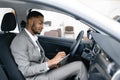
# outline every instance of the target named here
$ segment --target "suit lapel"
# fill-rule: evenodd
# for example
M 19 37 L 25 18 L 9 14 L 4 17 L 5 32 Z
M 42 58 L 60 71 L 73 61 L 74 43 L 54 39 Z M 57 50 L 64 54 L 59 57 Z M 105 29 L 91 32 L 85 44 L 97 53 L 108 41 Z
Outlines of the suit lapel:
M 40 48 L 40 54 L 42 56 L 40 62 L 43 62 L 45 59 L 44 51 L 41 45 L 39 44 L 39 48 Z M 30 37 L 25 30 L 23 30 L 24 35 L 26 36 L 29 41 L 31 42 L 34 46 L 37 46 L 33 43 L 32 39 Z M 38 43 L 39 43 L 39 42 Z
M 45 60 L 45 55 L 44 50 L 40 44 L 38 40 L 36 42 L 38 45 L 39 46 L 41 55 L 42 55 L 43 61 Z
M 23 32 L 23 33 L 31 43 L 35 46 L 35 45 L 30 37 L 24 29 Z

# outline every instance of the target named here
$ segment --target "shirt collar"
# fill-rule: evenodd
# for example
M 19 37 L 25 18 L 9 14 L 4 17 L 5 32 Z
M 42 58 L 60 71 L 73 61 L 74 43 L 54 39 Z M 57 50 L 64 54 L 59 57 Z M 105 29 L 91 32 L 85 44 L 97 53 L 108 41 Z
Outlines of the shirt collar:
M 33 41 L 37 41 L 38 38 L 37 35 L 32 35 L 25 27 L 25 30 L 26 32 Z

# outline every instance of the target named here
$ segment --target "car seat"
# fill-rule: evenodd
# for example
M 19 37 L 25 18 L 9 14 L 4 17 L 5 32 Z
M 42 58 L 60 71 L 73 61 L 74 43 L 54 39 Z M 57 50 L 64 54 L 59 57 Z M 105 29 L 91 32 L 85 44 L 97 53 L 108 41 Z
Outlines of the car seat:
M 23 76 L 19 70 L 16 63 L 15 62 L 15 61 L 12 55 L 11 56 L 10 46 L 11 42 L 16 35 L 16 33 L 9 32 L 15 29 L 16 27 L 16 19 L 14 14 L 12 13 L 6 13 L 3 18 L 1 25 L 1 29 L 3 32 L 4 33 L 0 34 L 0 62 L 1 62 L 3 66 L 3 70 L 4 69 L 7 76 L 9 80 L 25 80 Z
M 8 79 L 2 67 L 2 65 L 0 65 L 0 80 L 8 80 Z

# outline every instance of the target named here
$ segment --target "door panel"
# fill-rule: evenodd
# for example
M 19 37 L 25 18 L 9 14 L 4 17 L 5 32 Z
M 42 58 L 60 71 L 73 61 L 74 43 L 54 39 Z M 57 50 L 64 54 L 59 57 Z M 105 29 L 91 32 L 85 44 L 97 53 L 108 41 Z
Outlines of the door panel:
M 45 55 L 49 58 L 50 58 L 50 59 L 54 57 L 58 51 L 64 51 L 68 54 L 71 46 L 74 40 L 72 39 L 68 39 L 60 38 L 50 37 L 40 36 L 38 40 L 39 40 L 40 44 L 41 44 L 45 51 Z

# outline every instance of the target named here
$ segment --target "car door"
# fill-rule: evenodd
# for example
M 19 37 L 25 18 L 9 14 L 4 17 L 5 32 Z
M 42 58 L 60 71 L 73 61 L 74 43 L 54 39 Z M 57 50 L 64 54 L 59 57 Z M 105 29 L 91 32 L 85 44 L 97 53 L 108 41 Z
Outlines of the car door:
M 40 43 L 45 51 L 45 53 L 48 58 L 53 58 L 56 54 L 58 51 L 65 51 L 66 53 L 67 54 L 68 54 L 71 46 L 75 39 L 71 39 L 61 38 L 52 37 L 40 36 L 39 39 L 38 39 Z

